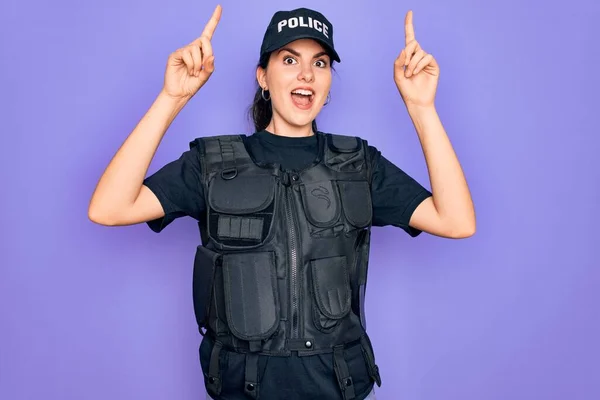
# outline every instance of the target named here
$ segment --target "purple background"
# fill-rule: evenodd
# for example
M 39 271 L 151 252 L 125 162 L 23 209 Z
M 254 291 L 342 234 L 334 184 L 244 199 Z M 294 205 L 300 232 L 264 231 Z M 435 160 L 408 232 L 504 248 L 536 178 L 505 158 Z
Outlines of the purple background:
M 251 131 L 244 113 L 253 96 L 255 66 L 264 29 L 274 10 L 306 6 L 320 9 L 334 24 L 335 38 L 342 60 L 333 79 L 332 100 L 319 117 L 321 130 L 363 136 L 425 186 L 430 187 L 421 147 L 392 78 L 392 63 L 404 45 L 403 21 L 406 10 L 413 9 L 417 41 L 441 63 L 441 75 L 437 98 L 438 111 L 464 167 L 476 206 L 479 230 L 473 238 L 456 241 L 423 234 L 415 240 L 396 228 L 375 228 L 368 291 L 368 323 L 383 381 L 377 399 L 432 400 L 600 399 L 600 350 L 598 246 L 599 162 L 598 118 L 600 10 L 596 2 L 498 1 L 270 1 L 250 2 L 223 0 L 223 16 L 214 38 L 216 70 L 210 81 L 178 116 L 159 148 L 148 173 L 181 155 L 193 137 Z M 161 86 L 167 55 L 200 34 L 216 3 L 202 1 L 7 1 L 0 5 L 0 40 L 2 229 L 0 283 L 0 400 L 47 399 L 200 399 L 204 391 L 197 351 L 200 339 L 196 329 L 191 300 L 191 272 L 194 250 L 199 238 L 195 221 L 180 218 L 158 236 L 143 225 L 108 229 L 91 223 L 86 216 L 90 196 L 107 163 L 155 98 Z

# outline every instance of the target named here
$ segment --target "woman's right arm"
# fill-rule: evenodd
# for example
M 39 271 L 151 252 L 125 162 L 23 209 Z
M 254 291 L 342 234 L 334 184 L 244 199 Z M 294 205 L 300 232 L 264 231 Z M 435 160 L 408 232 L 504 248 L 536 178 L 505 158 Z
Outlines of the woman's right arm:
M 163 208 L 154 193 L 144 186 L 143 182 L 150 164 L 163 137 L 172 122 L 187 102 L 186 98 L 173 98 L 162 90 L 150 108 L 121 146 L 105 170 L 98 183 L 89 204 L 88 216 L 91 221 L 104 225 L 129 225 L 155 219 L 164 216 Z
M 164 211 L 158 199 L 151 190 L 144 186 L 143 182 L 150 164 L 163 137 L 173 120 L 187 103 L 207 81 L 214 70 L 214 57 L 210 41 L 221 16 L 221 7 L 218 5 L 200 37 L 188 45 L 176 51 L 169 56 L 166 69 L 164 86 L 150 108 L 121 146 L 107 167 L 100 179 L 92 196 L 88 210 L 88 216 L 91 221 L 103 225 L 129 225 L 153 220 L 164 216 Z

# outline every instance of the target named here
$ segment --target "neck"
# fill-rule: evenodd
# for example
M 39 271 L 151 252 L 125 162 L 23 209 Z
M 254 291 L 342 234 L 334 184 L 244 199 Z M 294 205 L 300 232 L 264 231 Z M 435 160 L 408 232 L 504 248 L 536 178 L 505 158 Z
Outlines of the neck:
M 279 117 L 276 113 L 274 113 L 270 123 L 265 129 L 267 131 L 271 133 L 279 136 L 294 137 L 306 137 L 314 135 L 312 128 L 312 122 L 306 125 L 294 125 L 287 122 L 283 119 Z

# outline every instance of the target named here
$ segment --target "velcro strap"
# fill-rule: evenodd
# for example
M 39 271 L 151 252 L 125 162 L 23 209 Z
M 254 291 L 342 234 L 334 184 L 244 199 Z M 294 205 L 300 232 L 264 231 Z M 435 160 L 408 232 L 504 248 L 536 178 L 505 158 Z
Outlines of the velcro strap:
M 361 339 L 361 344 L 364 353 L 366 357 L 370 375 L 371 377 L 376 383 L 381 388 L 381 380 L 378 367 L 375 363 L 374 354 L 372 353 L 372 349 L 370 343 L 365 335 L 362 335 L 360 341 Z
M 249 351 L 252 352 L 258 352 L 262 350 L 262 341 L 260 340 L 252 340 L 248 342 L 249 344 Z
M 217 341 L 214 345 L 211 354 L 209 364 L 208 378 L 207 389 L 208 393 L 214 396 L 219 395 L 221 391 L 222 385 L 220 373 L 220 361 L 219 363 L 221 348 L 222 350 L 222 343 Z
M 253 399 L 258 399 L 259 393 L 258 370 L 258 362 L 259 358 L 257 353 L 246 353 L 245 372 L 245 386 L 244 390 L 246 395 Z
M 219 216 L 217 233 L 220 238 L 247 239 L 254 240 L 260 240 L 262 237 L 264 218 L 250 217 L 228 216 L 221 215 Z
M 344 400 L 350 400 L 355 398 L 354 384 L 344 357 L 344 349 L 343 345 L 334 347 L 334 353 L 333 351 L 334 361 L 334 367 L 336 375 Z
M 230 136 L 225 136 L 219 139 L 219 143 L 221 152 L 222 162 L 222 175 L 224 179 L 231 179 L 237 175 L 236 163 L 235 156 L 234 148 Z

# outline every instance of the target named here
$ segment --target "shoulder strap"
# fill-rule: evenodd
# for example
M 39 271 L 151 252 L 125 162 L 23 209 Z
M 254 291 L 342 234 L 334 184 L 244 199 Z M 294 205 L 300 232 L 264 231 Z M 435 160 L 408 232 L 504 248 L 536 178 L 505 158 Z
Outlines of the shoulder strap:
M 224 179 L 233 179 L 237 174 L 237 168 L 242 165 L 252 163 L 251 158 L 244 145 L 243 139 L 244 135 L 223 135 L 217 136 L 198 138 L 190 143 L 190 148 L 197 144 L 198 141 L 202 141 L 203 146 L 202 157 L 202 169 L 205 179 L 218 171 Z
M 349 136 L 327 133 L 325 136 L 324 163 L 330 168 L 336 171 L 341 172 L 361 173 L 364 174 L 364 179 L 370 181 L 370 167 L 368 158 L 368 147 L 365 140 L 355 136 Z
M 343 153 L 349 153 L 354 152 L 359 150 L 361 146 L 361 142 L 360 138 L 352 136 L 348 136 L 335 134 L 326 134 L 326 142 L 329 149 L 334 152 Z

